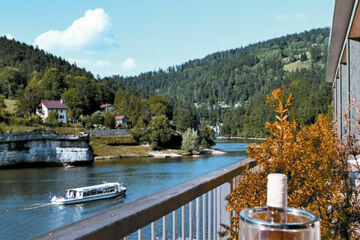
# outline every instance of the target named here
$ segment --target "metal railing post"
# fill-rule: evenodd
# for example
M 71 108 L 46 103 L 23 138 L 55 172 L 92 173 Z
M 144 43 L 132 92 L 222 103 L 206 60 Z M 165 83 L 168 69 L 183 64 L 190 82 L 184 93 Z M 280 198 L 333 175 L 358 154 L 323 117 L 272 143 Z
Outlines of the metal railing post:
M 196 198 L 196 239 L 199 240 L 200 240 L 200 197 Z

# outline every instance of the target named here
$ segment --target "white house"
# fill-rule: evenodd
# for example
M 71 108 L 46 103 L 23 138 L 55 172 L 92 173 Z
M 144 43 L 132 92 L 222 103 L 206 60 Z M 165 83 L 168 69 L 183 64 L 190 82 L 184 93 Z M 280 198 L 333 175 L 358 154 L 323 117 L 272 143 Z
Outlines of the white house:
M 63 123 L 67 123 L 67 112 L 68 106 L 64 104 L 62 100 L 59 101 L 55 100 L 41 100 L 40 107 L 40 108 L 38 111 L 37 109 L 37 113 L 44 122 L 47 117 L 48 117 L 49 113 L 49 112 L 54 111 L 57 113 L 58 117 L 58 121 Z
M 117 127 L 128 124 L 128 118 L 125 116 L 116 116 L 115 119 L 115 126 Z

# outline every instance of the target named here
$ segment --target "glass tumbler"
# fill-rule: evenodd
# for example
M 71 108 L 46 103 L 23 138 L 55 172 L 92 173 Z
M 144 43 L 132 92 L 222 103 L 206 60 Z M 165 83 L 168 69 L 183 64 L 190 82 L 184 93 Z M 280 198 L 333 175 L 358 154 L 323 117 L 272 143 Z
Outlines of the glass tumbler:
M 285 212 L 286 214 L 286 223 L 274 223 L 267 221 L 268 211 L 268 207 L 258 207 L 244 210 L 240 213 L 240 227 L 239 240 L 321 240 L 320 225 L 320 221 L 319 217 L 309 212 L 303 210 L 292 208 L 286 208 Z

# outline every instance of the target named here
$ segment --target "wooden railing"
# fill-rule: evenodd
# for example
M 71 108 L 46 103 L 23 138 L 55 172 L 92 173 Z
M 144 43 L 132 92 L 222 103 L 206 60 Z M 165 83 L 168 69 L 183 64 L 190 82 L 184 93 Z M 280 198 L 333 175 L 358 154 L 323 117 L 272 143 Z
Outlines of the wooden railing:
M 134 239 L 166 239 L 203 239 L 216 240 L 221 229 L 220 223 L 228 224 L 230 215 L 224 209 L 226 204 L 225 197 L 235 187 L 237 177 L 241 175 L 245 168 L 251 168 L 255 167 L 255 163 L 248 159 L 209 173 L 200 177 L 134 201 L 85 219 L 33 238 L 37 239 L 127 239 L 128 237 Z M 162 229 L 156 229 L 156 222 L 162 224 Z M 189 227 L 186 229 L 187 223 Z M 172 228 L 170 232 L 168 228 Z M 188 210 L 186 214 L 186 207 Z

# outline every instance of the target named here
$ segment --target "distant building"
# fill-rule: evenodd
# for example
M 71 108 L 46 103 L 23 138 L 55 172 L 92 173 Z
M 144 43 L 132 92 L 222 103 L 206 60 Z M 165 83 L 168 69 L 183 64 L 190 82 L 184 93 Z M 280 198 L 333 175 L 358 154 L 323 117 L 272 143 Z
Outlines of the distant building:
M 115 126 L 118 127 L 122 126 L 123 125 L 127 125 L 128 123 L 128 118 L 125 116 L 116 116 L 115 119 Z
M 112 109 L 112 105 L 110 104 L 106 104 L 108 103 L 104 104 L 101 104 L 100 106 L 100 110 L 103 111 L 110 111 Z
M 356 139 L 360 141 L 359 128 L 358 124 L 360 119 L 358 109 L 360 106 L 360 23 L 360 5 L 358 1 L 350 0 L 335 0 L 335 5 L 332 25 L 328 58 L 328 63 L 326 77 L 326 81 L 332 84 L 333 90 L 333 107 L 334 117 L 337 121 L 337 133 L 340 139 L 346 137 L 349 133 L 353 133 Z M 352 119 L 348 124 L 347 119 Z
M 51 111 L 55 111 L 57 114 L 58 118 L 58 122 L 67 123 L 67 112 L 68 106 L 63 103 L 61 99 L 60 101 L 54 100 L 41 100 L 40 107 L 40 109 L 36 112 L 44 122 L 46 119 Z

